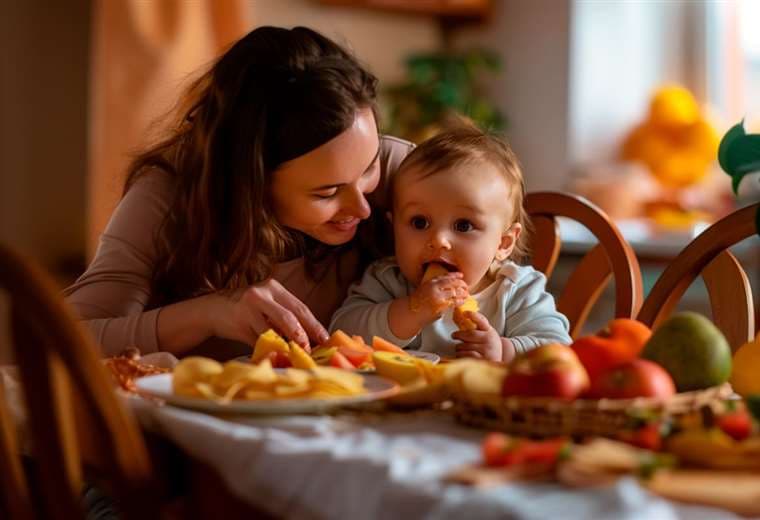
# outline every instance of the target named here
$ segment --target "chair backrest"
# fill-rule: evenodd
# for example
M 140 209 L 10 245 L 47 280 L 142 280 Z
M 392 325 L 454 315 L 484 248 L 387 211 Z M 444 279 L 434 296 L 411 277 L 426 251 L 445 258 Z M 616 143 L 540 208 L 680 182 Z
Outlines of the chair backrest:
M 637 319 L 654 328 L 670 315 L 684 293 L 700 274 L 708 291 L 713 320 L 726 337 L 733 350 L 753 338 L 755 330 L 755 313 L 751 285 L 743 268 L 728 248 L 757 233 L 756 220 L 760 204 L 755 204 L 738 210 L 714 223 L 691 242 L 671 261 L 657 281 L 642 306 Z
M 533 234 L 530 240 L 530 248 L 532 252 L 532 265 L 547 276 L 551 276 L 558 259 L 561 247 L 561 239 L 557 217 L 564 217 L 575 220 L 586 227 L 599 241 L 581 260 L 566 282 L 557 301 L 557 308 L 570 320 L 570 336 L 575 339 L 580 333 L 590 311 L 610 281 L 614 276 L 616 294 L 614 316 L 630 318 L 637 315 L 643 299 L 643 291 L 639 264 L 635 254 L 616 226 L 602 210 L 587 200 L 579 196 L 554 192 L 534 192 L 526 195 L 524 205 L 533 225 Z
M 6 320 L 11 350 L 15 357 L 24 397 L 31 453 L 34 464 L 34 485 L 30 486 L 20 454 L 15 423 L 9 414 L 5 398 L 0 394 L 0 515 L 3 509 L 10 518 L 83 518 L 81 503 L 83 476 L 83 460 L 102 477 L 127 517 L 151 517 L 155 511 L 151 504 L 153 491 L 148 453 L 138 426 L 119 400 L 99 359 L 97 348 L 66 308 L 52 280 L 33 262 L 0 245 L 0 298 L 6 311 L 0 320 Z

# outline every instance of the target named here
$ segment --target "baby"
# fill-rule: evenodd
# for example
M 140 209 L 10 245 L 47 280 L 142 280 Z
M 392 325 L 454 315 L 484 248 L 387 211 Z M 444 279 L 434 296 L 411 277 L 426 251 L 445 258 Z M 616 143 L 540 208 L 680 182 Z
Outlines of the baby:
M 545 276 L 531 267 L 519 265 L 510 259 L 523 256 L 527 216 L 523 210 L 524 182 L 517 159 L 507 144 L 467 123 L 462 122 L 425 141 L 408 155 L 388 183 L 396 256 L 375 262 L 368 267 L 361 281 L 350 288 L 347 299 L 334 315 L 330 327 L 361 335 L 368 342 L 376 335 L 402 346 L 452 357 L 469 357 L 508 362 L 518 353 L 551 342 L 570 343 L 567 319 L 556 310 L 552 296 L 545 291 Z M 464 316 L 472 322 L 469 330 L 459 329 L 452 319 L 454 307 L 464 304 L 470 294 L 478 304 L 479 312 L 465 311 Z

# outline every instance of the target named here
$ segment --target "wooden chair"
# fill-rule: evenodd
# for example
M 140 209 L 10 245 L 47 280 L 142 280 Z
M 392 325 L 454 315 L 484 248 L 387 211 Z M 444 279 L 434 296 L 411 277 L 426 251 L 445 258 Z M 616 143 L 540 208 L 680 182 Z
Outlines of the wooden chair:
M 713 321 L 726 337 L 730 346 L 734 350 L 755 336 L 755 315 L 751 285 L 743 268 L 728 248 L 757 233 L 756 217 L 760 204 L 755 204 L 736 211 L 713 224 L 686 246 L 669 264 L 657 281 L 645 301 L 638 316 L 639 320 L 654 328 L 670 315 L 684 293 L 697 277 L 701 275 L 709 295 Z
M 557 217 L 564 217 L 575 220 L 585 226 L 599 241 L 581 260 L 568 279 L 557 301 L 557 309 L 568 317 L 570 324 L 570 336 L 575 339 L 580 333 L 590 311 L 611 279 L 615 280 L 615 305 L 614 316 L 630 318 L 636 316 L 643 300 L 643 291 L 639 264 L 634 252 L 614 224 L 601 209 L 582 197 L 556 192 L 536 192 L 527 194 L 524 205 L 531 218 L 533 231 L 529 246 L 532 252 L 532 266 L 550 278 L 555 267 L 562 247 Z
M 81 503 L 83 479 L 83 460 L 102 477 L 110 495 L 118 501 L 119 507 L 128 518 L 150 518 L 158 515 L 152 498 L 151 467 L 144 440 L 134 419 L 122 406 L 100 361 L 94 343 L 80 328 L 65 306 L 50 278 L 30 261 L 0 244 L 0 317 L 5 323 L 24 392 L 33 471 L 22 461 L 16 427 L 9 414 L 1 383 L 0 392 L 0 517 L 17 519 L 38 518 L 64 519 L 83 518 Z

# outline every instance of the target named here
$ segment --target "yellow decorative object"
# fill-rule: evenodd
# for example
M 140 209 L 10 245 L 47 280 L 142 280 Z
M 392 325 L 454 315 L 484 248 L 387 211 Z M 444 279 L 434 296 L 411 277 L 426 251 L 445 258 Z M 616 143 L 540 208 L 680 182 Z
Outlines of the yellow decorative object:
M 665 127 L 688 125 L 695 123 L 700 116 L 700 109 L 694 97 L 688 89 L 678 85 L 666 85 L 656 91 L 651 101 L 650 106 L 649 119 L 655 124 Z
M 261 334 L 257 339 L 251 359 L 252 363 L 257 363 L 261 361 L 273 352 L 278 352 L 289 353 L 290 349 L 286 341 L 272 329 L 269 329 Z
M 733 370 L 730 378 L 730 382 L 735 392 L 743 396 L 755 394 L 760 394 L 760 332 L 754 340 L 744 344 L 737 350 L 733 357 Z
M 697 210 L 682 211 L 675 208 L 661 207 L 648 212 L 650 217 L 660 228 L 671 230 L 690 230 L 697 222 L 709 220 L 710 214 Z
M 687 89 L 676 85 L 666 85 L 654 93 L 647 119 L 633 129 L 624 142 L 621 154 L 623 159 L 643 163 L 660 183 L 666 187 L 675 188 L 690 186 L 702 180 L 709 170 L 709 166 L 716 159 L 719 140 L 717 133 L 700 111 L 697 102 Z

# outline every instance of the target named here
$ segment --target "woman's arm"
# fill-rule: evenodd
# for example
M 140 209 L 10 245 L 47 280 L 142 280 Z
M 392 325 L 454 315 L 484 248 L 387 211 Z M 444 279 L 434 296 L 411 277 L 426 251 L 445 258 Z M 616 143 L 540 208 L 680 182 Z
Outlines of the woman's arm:
M 144 312 L 150 296 L 150 281 L 156 254 L 153 238 L 166 213 L 171 189 L 168 176 L 157 171 L 147 174 L 135 183 L 118 205 L 101 237 L 95 256 L 84 274 L 72 285 L 63 291 L 67 302 L 92 333 L 106 355 L 115 355 L 126 347 L 137 346 L 145 353 L 159 350 L 157 324 L 161 308 Z
M 316 342 L 324 341 L 328 335 L 306 306 L 274 280 L 230 293 L 218 293 L 190 299 L 161 308 L 144 311 L 150 297 L 152 269 L 157 258 L 153 238 L 167 211 L 170 188 L 167 178 L 158 172 L 149 174 L 134 185 L 119 204 L 102 236 L 95 257 L 85 273 L 70 287 L 64 291 L 66 299 L 101 346 L 104 355 L 116 355 L 126 348 L 136 346 L 144 353 L 166 350 L 179 354 L 196 346 L 212 335 L 253 345 L 259 333 L 273 326 L 288 337 L 303 345 L 308 344 L 309 337 Z

